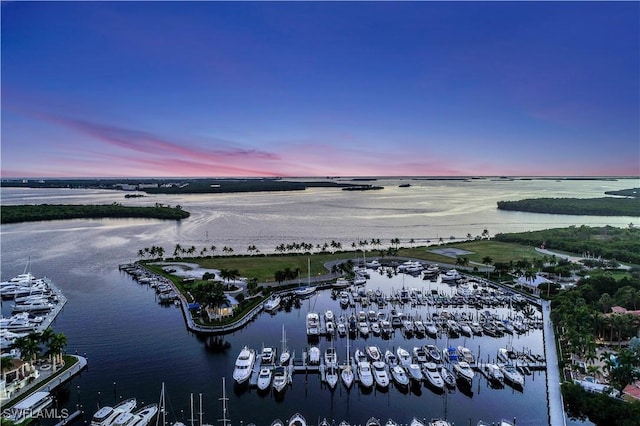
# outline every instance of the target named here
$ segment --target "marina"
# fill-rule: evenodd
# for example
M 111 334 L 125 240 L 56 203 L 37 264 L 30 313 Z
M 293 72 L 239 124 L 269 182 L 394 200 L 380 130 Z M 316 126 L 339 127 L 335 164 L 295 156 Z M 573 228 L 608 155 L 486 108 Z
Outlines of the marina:
M 249 242 L 263 253 L 271 252 L 278 243 L 304 240 L 318 245 L 335 239 L 347 244 L 365 237 L 381 239 L 387 245 L 391 238 L 399 238 L 404 246 L 413 238 L 417 244 L 437 243 L 440 237 L 480 234 L 485 226 L 492 234 L 568 226 L 573 224 L 626 226 L 633 218 L 582 217 L 525 213 L 515 215 L 495 210 L 495 202 L 510 192 L 524 197 L 573 195 L 593 198 L 603 191 L 632 186 L 632 181 L 571 181 L 537 180 L 497 182 L 482 179 L 469 181 L 413 181 L 411 188 L 397 189 L 398 180 L 383 180 L 384 192 L 345 193 L 321 188 L 277 197 L 272 194 L 230 194 L 219 197 L 204 195 L 162 197 L 161 202 L 181 205 L 193 214 L 189 220 L 177 223 L 138 219 L 75 220 L 2 225 L 2 264 L 3 280 L 23 273 L 26 259 L 38 254 L 31 266 L 36 276 L 49 275 L 69 300 L 54 322 L 55 330 L 68 336 L 67 353 L 87 354 L 92 366 L 66 383 L 56 395 L 55 407 L 77 411 L 79 406 L 89 416 L 99 406 L 114 405 L 124 397 L 135 395 L 139 402 L 156 402 L 160 382 L 166 382 L 172 404 L 166 421 L 189 423 L 189 394 L 203 393 L 203 414 L 209 422 L 222 417 L 220 407 L 220 380 L 227 377 L 228 416 L 234 423 L 270 425 L 277 417 L 285 421 L 298 412 L 315 425 L 324 418 L 363 425 L 372 415 L 383 423 L 390 418 L 401 423 L 439 418 L 461 425 L 517 418 L 518 425 L 563 424 L 564 417 L 559 388 L 560 379 L 549 355 L 553 349 L 548 318 L 542 321 L 545 331 L 534 326 L 521 333 L 494 335 L 451 336 L 429 321 L 435 311 L 447 310 L 453 314 L 489 312 L 501 319 L 515 318 L 507 303 L 479 309 L 454 306 L 454 287 L 405 274 L 387 276 L 371 271 L 366 287 L 390 296 L 403 288 L 419 288 L 425 296 L 436 290 L 443 306 L 405 304 L 399 311 L 415 317 L 418 310 L 427 336 L 406 335 L 389 320 L 380 320 L 381 331 L 387 328 L 388 340 L 370 330 L 368 338 L 348 338 L 347 324 L 341 337 L 339 317 L 373 309 L 352 306 L 348 295 L 344 310 L 341 306 L 339 288 L 334 300 L 331 288 L 321 289 L 303 301 L 283 297 L 278 308 L 270 313 L 259 307 L 250 317 L 214 336 L 185 326 L 184 311 L 173 303 L 159 304 L 154 287 L 139 284 L 116 266 L 135 263 L 137 249 L 154 244 L 164 246 L 169 254 L 178 241 L 182 246 L 217 246 L 216 255 L 225 245 L 240 253 Z M 544 354 L 548 370 L 533 370 L 526 376 L 523 391 L 493 385 L 478 369 L 470 387 L 452 387 L 440 394 L 425 386 L 398 386 L 392 376 L 388 390 L 372 388 L 363 392 L 356 381 L 349 389 L 342 383 L 343 375 L 333 391 L 320 379 L 319 372 L 292 373 L 288 390 L 278 396 L 247 385 L 236 387 L 231 377 L 237 355 L 244 345 L 260 350 L 264 346 L 281 349 L 283 327 L 286 331 L 286 345 L 298 360 L 310 345 L 304 325 L 307 312 L 317 312 L 323 323 L 325 310 L 334 311 L 335 337 L 320 336 L 317 343 L 321 351 L 334 345 L 340 364 L 357 350 L 375 344 L 383 353 L 390 348 L 436 345 L 439 350 L 460 345 L 471 349 L 481 367 L 496 360 L 499 347 L 521 353 Z M 57 203 L 62 197 L 73 203 L 121 203 L 122 191 L 50 189 L 32 190 L 2 188 L 3 204 L 31 202 Z M 2 301 L 2 316 L 11 317 L 11 300 Z M 155 198 L 135 200 L 152 206 L 159 199 Z M 537 318 L 544 318 L 549 312 L 537 310 Z M 566 424 L 576 425 L 584 422 L 569 419 Z M 390 313 L 392 306 L 374 310 Z M 86 244 L 77 245 L 80 232 Z

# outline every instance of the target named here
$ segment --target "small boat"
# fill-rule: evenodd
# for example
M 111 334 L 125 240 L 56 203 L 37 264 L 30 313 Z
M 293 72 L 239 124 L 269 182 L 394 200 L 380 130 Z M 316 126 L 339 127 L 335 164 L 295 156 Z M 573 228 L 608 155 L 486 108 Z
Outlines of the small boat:
M 264 364 L 273 364 L 275 363 L 276 355 L 276 351 L 274 348 L 268 347 L 263 347 L 261 354 L 261 363 Z
M 370 417 L 365 424 L 365 426 L 381 426 L 379 420 L 376 418 L 374 417 Z
M 345 278 L 343 277 L 339 277 L 332 285 L 333 288 L 339 288 L 337 289 L 345 288 L 350 286 L 350 282 Z
M 385 426 L 400 426 L 399 423 L 398 423 L 391 419 L 388 419 L 386 423 L 385 422 Z
M 341 307 L 344 308 L 348 307 L 348 306 L 350 302 L 349 294 L 347 291 L 343 291 L 339 293 L 339 302 Z
M 396 352 L 400 365 L 406 368 L 411 364 L 412 360 L 411 361 L 411 356 L 408 351 L 401 347 L 398 347 L 396 351 Z
M 372 387 L 374 382 L 373 374 L 371 370 L 371 364 L 367 361 L 362 361 L 358 363 L 357 368 L 358 377 L 361 385 L 366 388 Z
M 453 282 L 462 279 L 462 277 L 459 272 L 455 269 L 450 269 L 444 274 L 440 275 L 443 282 Z
M 413 325 L 414 327 L 415 334 L 418 336 L 424 336 L 426 333 L 426 329 L 424 323 L 420 320 L 415 320 Z
M 331 426 L 331 422 L 328 421 L 325 416 L 318 424 L 318 426 Z
M 372 363 L 373 370 L 373 374 L 376 385 L 382 388 L 387 388 L 389 385 L 389 376 L 388 376 L 385 363 L 381 361 L 376 361 Z
M 389 367 L 392 367 L 398 365 L 398 360 L 397 356 L 390 350 L 388 348 L 385 352 L 384 357 L 385 361 Z
M 521 373 L 517 371 L 516 367 L 512 364 L 505 364 L 501 369 L 504 376 L 506 382 L 510 383 L 512 386 L 522 388 L 524 385 L 524 381 L 525 381 L 524 377 Z
M 404 387 L 409 386 L 410 380 L 406 373 L 405 369 L 399 365 L 395 365 L 390 368 L 390 371 L 392 378 L 397 385 Z
M 246 346 L 244 346 L 237 357 L 233 373 L 233 378 L 239 385 L 247 381 L 251 375 L 252 371 L 255 361 L 256 357 L 254 349 L 251 349 Z
M 381 333 L 388 337 L 389 336 L 394 333 L 393 332 L 393 327 L 391 323 L 387 320 L 381 320 L 380 323 Z
M 361 336 L 365 337 L 368 336 L 369 332 L 369 327 L 366 321 L 361 321 L 357 323 L 357 327 L 359 332 Z
M 290 361 L 291 355 L 286 345 L 287 340 L 285 330 L 283 324 L 282 331 L 282 348 L 279 359 L 280 365 L 288 365 Z
M 319 364 L 320 360 L 320 351 L 318 347 L 316 346 L 311 346 L 308 353 L 308 360 L 310 364 Z
M 274 391 L 278 393 L 284 391 L 286 387 L 289 382 L 289 376 L 286 367 L 279 366 L 274 369 L 273 374 L 273 387 Z
M 466 362 L 471 364 L 475 362 L 475 358 L 471 350 L 463 346 L 457 346 L 457 350 L 459 359 Z
M 413 354 L 414 358 L 419 364 L 426 363 L 427 361 L 427 354 L 423 347 L 419 346 L 415 346 L 417 347 L 413 347 Z
M 453 426 L 453 424 L 445 420 L 441 419 L 432 419 L 428 424 L 428 426 Z
M 378 347 L 373 345 L 370 345 L 365 347 L 365 351 L 368 357 L 372 362 L 379 361 L 382 359 L 382 355 Z
M 380 335 L 381 331 L 381 328 L 378 322 L 372 322 L 370 325 L 370 331 L 375 335 Z
M 281 298 L 278 294 L 273 294 L 264 304 L 264 309 L 269 312 L 275 311 L 279 306 L 281 302 Z
M 324 362 L 326 366 L 333 366 L 337 365 L 338 360 L 337 359 L 337 354 L 334 348 L 333 347 L 329 347 L 325 349 L 324 358 Z
M 145 406 L 133 413 L 135 421 L 129 425 L 133 426 L 145 426 L 149 424 L 154 417 L 158 413 L 159 409 L 159 405 L 154 403 Z
M 307 422 L 305 418 L 299 413 L 295 413 L 288 421 L 288 426 L 307 426 Z
M 318 313 L 313 312 L 309 312 L 306 317 L 306 330 L 307 336 L 311 338 L 318 337 L 320 333 L 320 318 Z
M 454 374 L 447 367 L 443 365 L 441 365 L 440 370 L 440 374 L 443 380 L 448 387 L 455 387 L 456 382 L 456 378 Z
M 336 328 L 339 336 L 342 337 L 346 336 L 347 332 L 347 329 L 345 324 L 343 323 L 345 322 L 339 322 Z
M 263 391 L 268 389 L 270 387 L 272 379 L 272 373 L 271 369 L 267 368 L 261 368 L 258 377 L 257 381 L 257 385 L 258 389 Z
M 282 420 L 278 419 L 275 419 L 271 424 L 270 426 L 285 426 L 285 424 Z
M 440 363 L 442 360 L 441 354 L 439 348 L 434 344 L 428 344 L 424 346 L 424 350 L 431 361 L 435 363 Z
M 498 364 L 488 363 L 484 365 L 484 371 L 488 378 L 494 383 L 502 385 L 504 382 L 504 375 Z
M 421 421 L 415 417 L 414 417 L 411 422 L 409 426 L 425 426 L 425 424 Z

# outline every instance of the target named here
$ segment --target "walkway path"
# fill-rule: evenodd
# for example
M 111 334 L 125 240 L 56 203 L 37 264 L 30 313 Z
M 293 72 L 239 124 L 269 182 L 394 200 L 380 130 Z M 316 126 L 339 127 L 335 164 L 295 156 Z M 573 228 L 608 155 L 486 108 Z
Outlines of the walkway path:
M 557 356 L 553 326 L 550 316 L 550 302 L 546 300 L 542 300 L 542 312 L 544 328 L 543 333 L 547 371 L 546 377 L 547 379 L 547 394 L 549 413 L 549 424 L 553 426 L 562 426 L 566 425 L 563 402 L 560 386 L 561 382 Z

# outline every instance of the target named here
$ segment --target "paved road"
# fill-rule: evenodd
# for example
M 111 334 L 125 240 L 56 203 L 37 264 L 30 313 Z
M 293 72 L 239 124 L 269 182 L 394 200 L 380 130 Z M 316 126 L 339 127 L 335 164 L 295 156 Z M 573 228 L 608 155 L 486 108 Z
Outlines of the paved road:
M 543 334 L 547 367 L 547 395 L 549 411 L 549 424 L 553 426 L 562 426 L 566 425 L 566 421 L 560 385 L 561 381 L 555 344 L 555 337 L 552 323 L 550 317 L 550 301 L 542 300 L 542 310 L 544 326 Z

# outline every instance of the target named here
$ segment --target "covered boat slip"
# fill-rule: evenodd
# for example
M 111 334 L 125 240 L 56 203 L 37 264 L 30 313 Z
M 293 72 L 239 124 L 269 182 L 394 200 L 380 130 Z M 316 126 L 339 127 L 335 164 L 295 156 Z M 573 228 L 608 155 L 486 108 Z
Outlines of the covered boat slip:
M 36 392 L 13 406 L 10 411 L 9 419 L 17 423 L 30 418 L 40 415 L 41 411 L 53 403 L 53 398 L 49 392 L 44 392 Z

